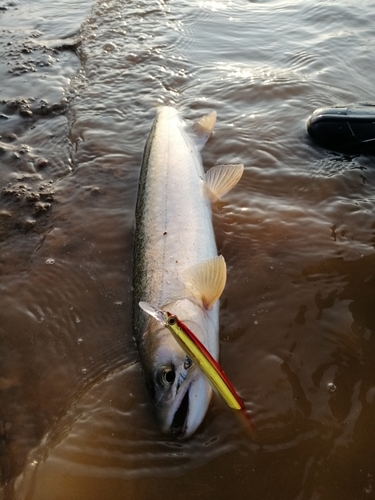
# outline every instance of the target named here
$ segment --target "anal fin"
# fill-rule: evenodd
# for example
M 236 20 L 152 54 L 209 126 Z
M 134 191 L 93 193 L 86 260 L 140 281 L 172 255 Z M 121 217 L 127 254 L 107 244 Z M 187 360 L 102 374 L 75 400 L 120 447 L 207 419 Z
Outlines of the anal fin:
M 189 291 L 197 300 L 201 301 L 206 310 L 211 309 L 222 293 L 224 289 L 226 281 L 226 264 L 223 256 L 218 256 L 188 268 L 183 274 L 185 285 Z
M 217 115 L 216 111 L 212 111 L 212 112 L 201 117 L 198 121 L 194 123 L 194 130 L 197 140 L 199 149 L 201 149 L 207 141 L 211 135 L 213 131 L 216 121 Z

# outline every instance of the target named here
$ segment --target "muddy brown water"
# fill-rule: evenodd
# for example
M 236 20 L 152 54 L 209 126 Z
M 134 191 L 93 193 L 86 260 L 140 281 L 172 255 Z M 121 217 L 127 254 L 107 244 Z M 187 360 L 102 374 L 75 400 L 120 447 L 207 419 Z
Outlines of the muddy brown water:
M 0 500 L 13 500 L 194 498 L 288 500 L 374 499 L 375 319 L 375 176 L 373 155 L 345 155 L 319 147 L 306 134 L 305 120 L 314 109 L 338 103 L 374 101 L 375 9 L 373 2 L 299 1 L 128 1 L 113 0 L 94 2 L 0 1 L 0 274 Z M 135 199 L 142 152 L 157 104 L 178 105 L 184 118 L 194 120 L 213 108 L 219 113 L 215 132 L 202 153 L 205 167 L 227 162 L 244 162 L 245 172 L 240 184 L 212 209 L 218 248 L 228 263 L 228 282 L 221 301 L 220 362 L 251 411 L 256 431 L 250 437 L 239 419 L 214 397 L 203 425 L 190 440 L 180 441 L 161 435 L 155 422 L 132 338 L 131 309 L 132 246 Z

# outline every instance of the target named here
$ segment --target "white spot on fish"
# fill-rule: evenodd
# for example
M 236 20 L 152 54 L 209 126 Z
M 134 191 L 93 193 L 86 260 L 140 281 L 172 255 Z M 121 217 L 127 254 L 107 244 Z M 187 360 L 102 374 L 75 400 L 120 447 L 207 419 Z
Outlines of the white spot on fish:
M 116 45 L 115 44 L 111 42 L 108 42 L 103 45 L 103 50 L 106 52 L 111 52 L 115 50 L 116 49 Z

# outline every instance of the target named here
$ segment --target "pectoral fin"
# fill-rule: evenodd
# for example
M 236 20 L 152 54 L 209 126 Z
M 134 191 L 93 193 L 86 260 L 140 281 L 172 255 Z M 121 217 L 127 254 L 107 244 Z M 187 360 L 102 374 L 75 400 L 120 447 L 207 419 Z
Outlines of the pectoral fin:
M 214 304 L 220 297 L 224 289 L 226 281 L 226 264 L 223 256 L 218 256 L 191 267 L 185 271 L 183 277 L 184 277 L 185 285 L 189 291 L 197 300 L 201 301 L 204 307 L 208 310 L 212 308 Z
M 217 115 L 216 111 L 212 111 L 212 112 L 201 117 L 198 121 L 194 123 L 194 130 L 197 140 L 197 145 L 200 150 L 207 141 L 211 135 L 213 131 L 216 121 Z
M 241 177 L 244 170 L 244 164 L 222 164 L 214 167 L 207 171 L 205 175 L 205 191 L 207 196 L 211 202 L 215 202 L 229 191 L 237 184 Z

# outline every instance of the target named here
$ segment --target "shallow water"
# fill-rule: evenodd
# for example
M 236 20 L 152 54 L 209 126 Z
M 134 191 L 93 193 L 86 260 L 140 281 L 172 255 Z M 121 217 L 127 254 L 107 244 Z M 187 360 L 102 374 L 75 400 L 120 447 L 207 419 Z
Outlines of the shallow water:
M 374 360 L 375 237 L 373 156 L 343 155 L 318 147 L 306 134 L 305 120 L 314 109 L 328 105 L 373 100 L 375 7 L 372 2 L 299 1 L 145 2 L 46 2 L 0 2 L 1 49 L 0 132 L 0 257 L 2 306 L 0 328 L 0 499 L 155 499 L 173 495 L 179 498 L 244 498 L 314 500 L 373 498 L 375 466 L 373 455 L 375 379 Z M 132 337 L 131 312 L 132 241 L 138 176 L 144 143 L 152 122 L 155 106 L 161 103 L 176 104 L 185 118 L 194 120 L 213 108 L 218 112 L 218 125 L 203 152 L 204 164 L 244 162 L 245 172 L 240 184 L 212 209 L 219 252 L 224 255 L 228 266 L 228 282 L 221 301 L 221 364 L 251 411 L 256 431 L 251 438 L 235 415 L 214 398 L 202 427 L 192 439 L 179 442 L 160 434 L 153 417 Z

